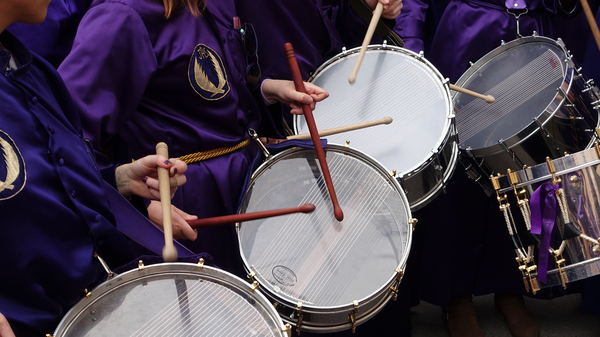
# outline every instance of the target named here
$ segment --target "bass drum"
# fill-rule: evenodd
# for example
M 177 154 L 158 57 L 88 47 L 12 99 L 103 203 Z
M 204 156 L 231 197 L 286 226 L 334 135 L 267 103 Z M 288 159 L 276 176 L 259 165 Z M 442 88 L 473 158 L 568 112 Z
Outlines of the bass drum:
M 516 39 L 491 51 L 471 66 L 457 81 L 457 85 L 480 93 L 494 96 L 496 102 L 489 104 L 480 99 L 460 93 L 454 94 L 454 104 L 457 109 L 456 122 L 460 151 L 469 175 L 480 183 L 487 193 L 493 192 L 489 179 L 490 175 L 504 174 L 507 169 L 520 170 L 526 165 L 531 166 L 544 162 L 546 157 L 558 158 L 566 152 L 573 153 L 588 148 L 595 141 L 594 130 L 598 123 L 598 113 L 600 93 L 592 81 L 587 81 L 574 64 L 562 41 L 535 36 Z
M 290 148 L 272 157 L 256 169 L 239 213 L 246 213 L 302 205 L 309 202 L 317 206 L 311 214 L 295 214 L 237 224 L 241 254 L 249 274 L 259 283 L 261 288 L 274 302 L 284 321 L 295 325 L 300 331 L 329 332 L 353 329 L 377 313 L 395 293 L 402 277 L 410 248 L 413 223 L 408 202 L 397 181 L 377 162 L 359 151 L 336 145 L 328 145 L 324 150 L 339 203 L 344 213 L 344 219 L 341 223 L 334 218 L 332 203 L 324 182 L 316 154 L 313 149 Z
M 343 133 L 326 137 L 330 143 L 343 144 L 350 139 L 352 147 L 373 157 L 385 167 L 396 172 L 396 176 L 404 190 L 413 211 L 423 207 L 442 191 L 453 173 L 458 155 L 458 147 L 454 139 L 454 126 L 452 102 L 447 82 L 437 70 L 420 55 L 399 47 L 391 46 L 371 45 L 367 49 L 355 82 L 350 84 L 348 80 L 361 48 L 355 48 L 341 53 L 321 66 L 309 81 L 327 90 L 330 94 L 329 98 L 317 104 L 313 113 L 317 127 L 321 130 L 376 120 L 389 116 L 393 118 L 393 123 Z M 304 116 L 295 116 L 294 127 L 296 133 L 308 133 L 308 128 Z
M 258 290 L 250 289 L 247 282 L 229 273 L 212 267 L 186 263 L 163 263 L 138 268 L 119 275 L 112 279 L 101 284 L 67 313 L 55 331 L 54 337 L 71 337 L 160 336 L 241 336 L 270 336 L 289 337 L 289 326 L 285 326 L 272 306 Z

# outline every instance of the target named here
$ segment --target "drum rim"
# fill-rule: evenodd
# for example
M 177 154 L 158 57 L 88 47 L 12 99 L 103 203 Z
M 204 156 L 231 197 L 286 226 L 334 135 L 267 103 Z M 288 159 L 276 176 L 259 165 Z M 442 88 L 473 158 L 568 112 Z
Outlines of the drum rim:
M 334 144 L 328 144 L 324 149 L 325 151 L 330 150 L 341 152 L 354 152 L 355 155 L 375 166 L 380 174 L 386 178 L 400 194 L 403 205 L 408 216 L 407 221 L 409 221 L 412 217 L 411 209 L 406 196 L 398 181 L 389 175 L 384 166 L 375 159 L 362 151 L 345 146 Z M 276 162 L 282 157 L 286 156 L 294 152 L 301 151 L 312 150 L 307 148 L 291 147 L 269 158 L 258 167 L 252 175 L 248 189 L 250 189 L 257 177 L 270 167 L 272 162 Z M 354 308 L 352 303 L 334 306 L 315 306 L 307 303 L 303 303 L 303 311 L 318 313 L 328 313 L 332 311 L 336 311 L 343 312 Z M 391 275 L 385 284 L 376 289 L 369 295 L 357 301 L 367 303 L 378 298 L 387 291 L 389 286 L 396 278 L 396 273 L 390 273 Z M 257 279 L 259 285 L 264 291 L 267 296 L 271 297 L 278 302 L 290 308 L 295 308 L 297 304 L 279 296 L 273 291 Z M 405 270 L 412 243 L 412 230 L 407 230 L 406 251 L 397 267 L 403 270 Z M 236 223 L 236 229 L 238 240 L 239 251 L 246 271 L 250 273 L 251 271 L 245 254 L 243 254 L 242 243 L 240 236 L 241 227 L 240 223 Z M 254 278 L 261 278 L 257 274 Z M 386 297 L 382 295 L 382 299 Z M 387 303 L 388 299 L 383 303 Z
M 382 51 L 388 52 L 389 51 L 410 57 L 424 63 L 429 70 L 433 71 L 433 75 L 440 80 L 442 90 L 444 94 L 447 112 L 443 129 L 447 131 L 440 135 L 430 152 L 430 156 L 410 167 L 406 171 L 397 172 L 403 176 L 411 176 L 416 174 L 422 170 L 424 166 L 433 156 L 444 148 L 448 139 L 455 133 L 454 110 L 454 104 L 449 87 L 449 80 L 442 75 L 437 68 L 420 53 L 418 54 L 410 50 L 393 45 L 381 44 L 375 44 L 367 46 L 367 53 Z M 308 82 L 312 83 L 318 78 L 321 73 L 340 61 L 352 55 L 360 52 L 361 47 L 356 47 L 348 50 L 344 50 L 325 62 L 315 70 L 314 74 L 310 76 Z M 301 115 L 295 115 L 293 119 L 293 130 L 295 134 L 299 134 L 299 121 L 304 117 Z
M 560 62 L 565 66 L 565 74 L 562 81 L 569 83 L 567 92 L 570 92 L 574 81 L 574 70 L 566 60 L 570 60 L 571 56 L 560 38 L 556 40 L 546 37 L 537 35 L 535 32 L 532 36 L 522 36 L 508 42 L 502 41 L 501 45 L 495 48 L 487 53 L 469 67 L 459 78 L 455 84 L 461 86 L 474 75 L 474 73 L 480 69 L 493 59 L 505 52 L 515 47 L 533 43 L 544 43 L 552 45 L 562 50 L 564 58 L 560 58 Z M 502 139 L 505 145 L 510 149 L 524 142 L 534 135 L 540 130 L 540 126 L 543 126 L 550 121 L 561 108 L 567 99 L 566 95 L 561 99 L 556 99 L 559 94 L 559 90 L 544 108 L 539 110 L 538 121 L 540 125 L 533 120 L 528 124 L 523 127 L 520 131 L 506 139 Z M 506 151 L 501 144 L 494 144 L 489 146 L 477 148 L 466 147 L 460 143 L 460 131 L 457 123 L 456 128 L 458 139 L 459 150 L 467 150 L 472 154 L 476 156 L 489 156 Z M 462 93 L 458 92 L 454 92 L 452 96 L 452 101 L 455 106 L 455 99 Z M 548 109 L 555 102 L 559 102 L 553 110 Z
M 215 267 L 183 262 L 172 262 L 168 263 L 159 263 L 129 270 L 101 283 L 92 290 L 90 297 L 84 297 L 66 312 L 54 331 L 53 336 L 58 337 L 70 332 L 74 322 L 92 305 L 93 305 L 100 299 L 125 285 L 151 277 L 162 274 L 169 274 L 175 272 L 192 275 L 204 276 L 198 279 L 206 280 L 221 285 L 226 284 L 238 291 L 243 291 L 248 296 L 255 300 L 255 306 L 260 306 L 263 312 L 269 315 L 272 325 L 272 331 L 276 326 L 280 336 L 288 336 L 282 330 L 284 323 L 280 316 L 265 295 L 257 289 L 253 291 L 249 289 L 250 284 L 238 276 Z M 260 315 L 265 321 L 267 317 L 264 315 Z M 232 288 L 226 287 L 229 291 L 234 291 Z
M 555 176 L 560 176 L 586 168 L 591 166 L 600 164 L 600 155 L 594 146 L 592 147 L 573 154 L 569 154 L 559 158 L 551 160 L 556 168 Z M 531 185 L 540 182 L 551 179 L 552 175 L 546 163 L 542 163 L 528 167 L 513 173 L 518 177 L 519 183 L 515 186 L 518 188 Z M 508 175 L 502 175 L 497 177 L 500 185 L 500 192 L 507 192 L 512 190 L 513 188 Z M 570 165 L 580 158 L 584 160 L 590 159 L 581 164 Z

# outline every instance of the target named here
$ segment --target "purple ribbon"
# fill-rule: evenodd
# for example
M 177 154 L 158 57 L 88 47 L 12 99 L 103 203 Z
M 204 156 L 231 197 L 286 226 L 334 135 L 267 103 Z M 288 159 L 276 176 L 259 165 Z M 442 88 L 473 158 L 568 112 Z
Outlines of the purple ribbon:
M 531 207 L 531 234 L 541 234 L 539 246 L 538 271 L 538 278 L 541 282 L 546 283 L 547 277 L 548 262 L 549 248 L 556 217 L 556 210 L 558 203 L 556 199 L 555 192 L 560 188 L 559 184 L 554 185 L 551 181 L 547 181 L 537 188 L 532 195 L 530 203 Z

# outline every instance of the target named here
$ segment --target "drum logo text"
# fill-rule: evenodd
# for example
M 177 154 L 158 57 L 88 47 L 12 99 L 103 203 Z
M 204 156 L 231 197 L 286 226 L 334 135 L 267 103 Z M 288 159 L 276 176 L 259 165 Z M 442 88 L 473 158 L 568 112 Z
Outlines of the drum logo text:
M 297 283 L 297 278 L 294 272 L 290 269 L 284 266 L 278 265 L 279 266 L 275 266 L 272 270 L 272 274 L 276 281 L 285 286 L 293 286 Z

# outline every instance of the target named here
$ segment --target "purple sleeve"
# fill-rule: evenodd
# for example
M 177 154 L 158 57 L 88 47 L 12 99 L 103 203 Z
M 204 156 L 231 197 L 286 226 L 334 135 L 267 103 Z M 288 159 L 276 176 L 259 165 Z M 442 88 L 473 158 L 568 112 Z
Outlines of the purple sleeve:
M 400 35 L 405 43 L 404 48 L 405 48 L 417 53 L 424 50 L 424 43 L 426 35 L 425 21 L 429 4 L 429 0 L 403 0 L 403 6 L 400 14 L 396 19 L 396 24 L 393 30 Z
M 58 69 L 66 84 L 81 114 L 84 136 L 90 139 L 95 148 L 100 152 L 108 146 L 111 140 L 127 122 L 139 103 L 149 80 L 157 66 L 157 61 L 146 28 L 137 12 L 127 5 L 117 2 L 107 2 L 91 8 L 82 20 L 71 52 Z M 101 168 L 108 165 L 108 159 L 99 154 L 98 163 Z

